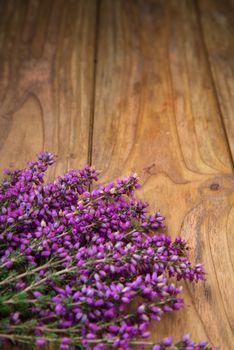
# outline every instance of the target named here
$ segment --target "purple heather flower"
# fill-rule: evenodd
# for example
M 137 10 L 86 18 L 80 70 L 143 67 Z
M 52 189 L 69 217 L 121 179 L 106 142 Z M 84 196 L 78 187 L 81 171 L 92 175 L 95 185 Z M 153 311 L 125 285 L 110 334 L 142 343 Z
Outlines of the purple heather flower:
M 69 350 L 69 346 L 70 345 L 61 343 L 60 345 L 60 349 L 63 350 Z
M 70 320 L 61 320 L 59 323 L 60 327 L 63 328 L 68 328 L 72 326 L 72 321 Z
M 34 329 L 26 328 L 26 334 L 38 336 L 37 345 L 44 345 L 45 341 L 43 329 L 55 322 L 61 330 L 69 332 L 69 327 L 76 327 L 76 336 L 81 337 L 85 349 L 103 350 L 107 347 L 104 342 L 92 344 L 92 339 L 106 338 L 110 341 L 114 337 L 114 347 L 125 350 L 130 349 L 130 340 L 138 338 L 146 338 L 150 335 L 147 329 L 152 319 L 159 321 L 165 312 L 173 312 L 183 307 L 183 300 L 179 298 L 180 288 L 171 283 L 171 278 L 178 280 L 198 281 L 204 279 L 205 274 L 202 264 L 192 266 L 186 255 L 187 244 L 180 236 L 174 240 L 160 231 L 165 227 L 164 218 L 159 212 L 148 214 L 148 204 L 135 199 L 134 192 L 139 187 L 137 175 L 133 174 L 124 178 L 90 190 L 91 185 L 98 179 L 98 172 L 88 165 L 80 170 L 70 170 L 52 182 L 44 183 L 44 174 L 55 161 L 55 156 L 49 152 L 39 152 L 37 160 L 29 163 L 25 169 L 6 172 L 6 178 L 0 186 L 0 240 L 1 244 L 0 261 L 13 280 L 0 289 L 0 293 L 7 291 L 11 294 L 21 295 L 22 301 L 31 300 L 19 316 L 17 305 L 11 303 L 10 324 L 25 322 L 29 314 L 37 323 Z M 201 342 L 196 345 L 187 337 L 183 337 L 184 347 L 201 350 L 205 343 Z M 158 350 L 171 346 L 172 340 L 168 337 L 159 344 L 154 345 L 153 350 Z M 132 312 L 134 317 L 125 318 L 128 314 L 128 305 L 134 300 L 142 301 Z M 60 339 L 60 349 L 65 350 L 69 348 L 70 336 Z M 14 278 L 19 274 L 23 275 L 18 279 Z
M 11 314 L 11 320 L 16 324 L 18 324 L 20 320 L 19 321 L 20 313 L 19 312 L 15 312 Z
M 61 344 L 69 344 L 71 341 L 71 339 L 67 337 L 63 337 L 61 340 Z
M 39 339 L 36 339 L 36 345 L 39 346 L 44 346 L 46 343 L 45 339 L 41 338 L 37 338 Z
M 190 340 L 190 336 L 192 335 L 189 334 L 187 334 L 182 337 L 182 341 L 186 343 Z
M 206 346 L 208 342 L 206 341 L 200 341 L 199 344 L 200 347 L 205 347 Z
M 65 307 L 61 304 L 57 304 L 55 308 L 55 311 L 58 316 L 64 315 L 65 313 Z
M 38 298 L 42 296 L 42 293 L 38 291 L 36 291 L 32 293 L 34 296 L 34 297 Z
M 158 344 L 157 344 L 153 346 L 152 350 L 160 350 L 161 348 L 162 347 Z
M 13 265 L 13 262 L 10 260 L 8 260 L 5 264 L 5 266 L 9 269 L 11 269 Z
M 170 337 L 167 337 L 163 339 L 163 344 L 166 346 L 168 346 L 172 345 L 173 341 L 174 340 Z
M 95 334 L 91 333 L 89 333 L 86 335 L 86 339 L 92 340 L 90 339 L 95 339 Z

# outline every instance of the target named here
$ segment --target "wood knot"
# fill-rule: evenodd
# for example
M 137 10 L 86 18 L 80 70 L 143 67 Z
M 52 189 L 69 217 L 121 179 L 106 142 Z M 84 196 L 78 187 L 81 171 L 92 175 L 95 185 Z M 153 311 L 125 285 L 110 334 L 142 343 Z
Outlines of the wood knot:
M 76 158 L 76 154 L 72 153 L 69 153 L 68 158 L 75 159 Z
M 150 174 L 151 176 L 151 169 L 152 171 L 155 166 L 155 163 L 154 163 L 152 164 L 151 165 L 144 168 L 143 169 L 144 172 Z
M 219 189 L 220 185 L 217 183 L 212 183 L 210 186 L 210 190 L 215 191 L 217 191 Z

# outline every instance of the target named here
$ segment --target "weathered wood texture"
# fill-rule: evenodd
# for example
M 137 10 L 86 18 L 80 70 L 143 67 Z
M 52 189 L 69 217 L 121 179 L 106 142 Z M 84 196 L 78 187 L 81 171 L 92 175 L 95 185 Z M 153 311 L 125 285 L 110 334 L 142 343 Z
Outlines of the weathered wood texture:
M 234 160 L 234 58 L 233 60 L 234 50 L 234 2 L 228 0 L 222 1 L 204 0 L 206 1 L 199 0 L 199 8 L 200 16 L 204 38 L 212 72 L 215 87 L 221 110 L 231 152 Z
M 231 349 L 233 345 L 233 331 L 234 325 L 232 300 L 233 285 L 233 252 L 230 247 L 233 242 L 231 217 L 233 186 L 230 160 L 224 132 L 203 41 L 197 10 L 192 1 L 105 1 L 101 1 L 96 90 L 92 161 L 98 168 L 103 170 L 103 181 L 134 171 L 139 173 L 144 184 L 141 195 L 150 202 L 152 208 L 160 208 L 167 218 L 169 232 L 174 236 L 180 232 L 195 249 L 192 254 L 195 260 L 201 260 L 205 263 L 208 274 L 208 281 L 194 286 L 186 286 L 185 293 L 187 308 L 174 315 L 169 315 L 159 324 L 153 324 L 151 328 L 154 340 L 172 333 L 177 339 L 185 330 L 192 333 L 195 338 L 207 338 L 214 344 L 220 345 L 222 349 Z
M 78 167 L 87 162 L 90 116 L 92 107 L 94 55 L 95 46 L 96 2 L 92 0 L 67 1 L 35 0 L 30 1 L 22 0 L 8 0 L 1 2 L 0 13 L 0 114 L 0 150 L 1 168 L 22 166 L 29 158 L 33 158 L 40 149 L 48 149 L 59 155 L 59 159 L 56 169 L 56 174 L 63 172 L 69 167 Z
M 193 285 L 185 284 L 184 295 L 187 307 L 175 314 L 166 316 L 162 322 L 151 325 L 152 339 L 159 339 L 170 334 L 177 338 L 190 331 L 195 339 L 206 339 L 226 350 L 233 349 L 234 316 L 232 299 L 234 286 L 233 269 L 234 264 L 233 245 L 234 203 L 232 170 L 230 150 L 233 146 L 233 127 L 232 114 L 233 76 L 231 72 L 234 52 L 231 41 L 232 24 L 230 12 L 231 3 L 215 0 L 193 1 L 123 0 L 79 1 L 9 1 L 2 2 L 0 17 L 0 99 L 0 146 L 1 168 L 21 165 L 43 147 L 59 154 L 60 161 L 53 176 L 71 167 L 78 167 L 89 161 L 102 171 L 101 181 L 105 182 L 133 171 L 139 173 L 143 186 L 139 195 L 150 202 L 152 210 L 159 209 L 167 216 L 168 232 L 173 236 L 180 234 L 187 239 L 192 247 L 191 260 L 204 262 L 208 274 L 206 282 Z

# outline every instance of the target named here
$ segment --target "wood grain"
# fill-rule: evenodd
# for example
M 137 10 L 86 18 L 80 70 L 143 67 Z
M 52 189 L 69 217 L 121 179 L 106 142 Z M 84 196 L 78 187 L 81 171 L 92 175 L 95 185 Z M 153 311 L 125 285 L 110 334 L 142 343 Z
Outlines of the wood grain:
M 24 165 L 27 160 L 34 159 L 36 153 L 42 149 L 50 150 L 60 157 L 53 175 L 63 173 L 67 168 L 82 167 L 88 160 L 89 129 L 92 100 L 96 17 L 96 2 L 91 0 L 55 0 L 34 0 L 30 1 L 9 0 L 1 2 L 0 41 L 0 154 L 1 161 L 0 171 L 6 167 L 16 167 Z
M 231 0 L 207 0 L 203 1 L 199 0 L 199 5 L 200 15 L 203 33 L 211 68 L 215 86 L 220 105 L 228 140 L 232 154 L 232 158 L 234 159 L 234 84 L 234 39 L 234 2 Z
M 218 105 L 205 49 L 197 11 L 193 1 L 113 1 L 103 0 L 101 4 L 98 46 L 94 128 L 93 132 L 92 161 L 98 169 L 103 169 L 102 180 L 104 182 L 134 171 L 138 172 L 144 185 L 140 193 L 142 197 L 150 202 L 152 210 L 158 208 L 167 216 L 168 228 L 171 235 L 182 234 L 192 246 L 191 257 L 194 261 L 201 261 L 205 263 L 208 276 L 207 282 L 192 286 L 186 284 L 184 293 L 187 307 L 175 315 L 168 315 L 160 324 L 151 324 L 152 338 L 157 339 L 172 334 L 176 338 L 187 332 L 192 333 L 195 339 L 208 339 L 225 350 L 231 349 L 233 344 L 233 305 L 231 301 L 234 284 L 233 275 L 233 237 L 232 233 L 233 211 L 233 181 L 230 160 Z
M 35 158 L 35 154 L 43 149 L 51 151 L 58 155 L 58 161 L 55 168 L 50 173 L 50 178 L 63 173 L 69 168 L 77 168 L 82 167 L 88 162 L 89 154 L 89 143 L 90 123 L 92 118 L 95 41 L 96 35 L 96 1 L 90 0 L 29 0 L 8 0 L 0 2 L 0 160 L 0 174 L 3 168 L 13 168 L 25 166 L 26 162 Z M 20 348 L 17 346 L 12 346 L 11 350 Z M 54 349 L 53 344 L 47 348 Z
M 69 168 L 79 168 L 89 161 L 102 171 L 101 181 L 105 182 L 135 171 L 140 175 L 143 186 L 139 195 L 150 202 L 152 210 L 159 209 L 166 215 L 169 233 L 174 237 L 179 234 L 186 238 L 193 249 L 190 253 L 192 261 L 201 261 L 207 266 L 207 282 L 191 286 L 186 283 L 184 290 L 186 308 L 173 315 L 169 315 L 160 323 L 151 325 L 152 339 L 156 340 L 171 334 L 177 339 L 184 333 L 191 332 L 195 339 L 206 339 L 225 350 L 230 350 L 233 346 L 234 313 L 232 300 L 234 284 L 233 270 L 234 266 L 233 234 L 234 216 L 234 188 L 227 135 L 230 147 L 233 151 L 232 93 L 233 95 L 231 3 L 227 1 L 207 0 L 197 2 L 192 0 L 100 0 L 100 11 L 96 0 L 5 0 L 0 3 L 0 171 L 6 167 L 14 168 L 23 165 L 41 149 L 50 150 L 59 155 L 59 162 L 50 177 L 61 174 Z M 223 128 L 222 116 L 227 132 Z

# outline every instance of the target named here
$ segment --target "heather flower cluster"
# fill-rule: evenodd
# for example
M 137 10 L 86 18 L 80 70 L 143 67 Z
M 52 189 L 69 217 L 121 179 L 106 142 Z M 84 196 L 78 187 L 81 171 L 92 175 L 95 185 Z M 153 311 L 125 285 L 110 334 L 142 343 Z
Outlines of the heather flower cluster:
M 178 236 L 174 241 L 162 231 L 165 225 L 163 216 L 158 211 L 150 215 L 147 211 L 147 203 L 137 200 L 134 194 L 139 185 L 137 176 L 134 174 L 103 186 L 92 186 L 98 179 L 98 172 L 90 166 L 78 171 L 72 170 L 52 182 L 44 183 L 44 175 L 48 167 L 55 163 L 55 157 L 50 153 L 41 151 L 36 161 L 30 162 L 25 169 L 13 171 L 5 170 L 5 177 L 0 188 L 0 345 L 8 341 L 13 341 L 43 346 L 48 342 L 59 342 L 60 350 L 68 350 L 70 345 L 79 345 L 79 349 L 89 349 L 102 350 L 112 346 L 117 349 L 128 350 L 139 344 L 143 347 L 155 350 L 174 349 L 183 350 L 208 350 L 212 348 L 205 342 L 195 343 L 187 335 L 175 344 L 169 336 L 156 345 L 146 340 L 150 334 L 147 329 L 151 320 L 160 321 L 164 313 L 176 311 L 183 307 L 183 300 L 179 295 L 182 289 L 178 281 L 183 280 L 194 281 L 203 280 L 205 275 L 202 264 L 192 266 L 186 254 L 188 248 L 186 242 Z

